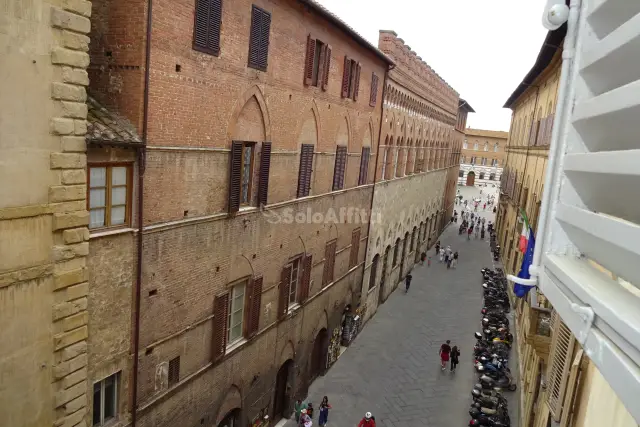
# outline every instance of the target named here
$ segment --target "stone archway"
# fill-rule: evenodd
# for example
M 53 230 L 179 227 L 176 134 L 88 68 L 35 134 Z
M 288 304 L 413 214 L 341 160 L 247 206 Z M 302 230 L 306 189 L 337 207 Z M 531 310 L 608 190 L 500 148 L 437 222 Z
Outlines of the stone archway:
M 276 378 L 276 384 L 273 405 L 273 415 L 272 419 L 275 424 L 282 418 L 288 418 L 291 414 L 291 403 L 290 388 L 289 384 L 293 376 L 294 364 L 293 359 L 287 359 L 282 365 L 278 371 Z
M 467 175 L 466 182 L 466 186 L 474 186 L 475 180 L 475 174 L 473 171 L 469 171 Z
M 240 415 L 241 411 L 240 408 L 235 408 L 227 413 L 221 421 L 217 425 L 217 427 L 240 427 Z
M 311 358 L 310 372 L 309 379 L 310 383 L 319 376 L 324 375 L 327 367 L 327 360 L 329 340 L 329 335 L 326 328 L 322 328 L 315 337 Z

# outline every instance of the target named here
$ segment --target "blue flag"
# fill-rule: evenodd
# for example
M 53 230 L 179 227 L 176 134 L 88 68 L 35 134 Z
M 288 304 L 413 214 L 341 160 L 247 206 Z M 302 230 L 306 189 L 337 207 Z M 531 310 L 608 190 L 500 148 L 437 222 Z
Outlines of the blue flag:
M 529 233 L 530 237 L 524 255 L 520 271 L 517 276 L 524 279 L 530 279 L 529 267 L 532 263 L 535 245 L 535 237 L 533 231 L 529 227 Z M 528 293 L 534 286 L 523 285 L 514 283 L 514 293 L 516 297 L 521 298 L 525 297 Z

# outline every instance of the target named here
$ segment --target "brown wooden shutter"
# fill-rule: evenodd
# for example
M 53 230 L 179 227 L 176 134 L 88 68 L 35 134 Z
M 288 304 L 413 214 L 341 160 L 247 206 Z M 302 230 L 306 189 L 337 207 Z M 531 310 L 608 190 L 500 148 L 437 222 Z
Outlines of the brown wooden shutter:
M 311 85 L 313 80 L 314 62 L 315 54 L 316 40 L 309 35 L 308 34 L 306 56 L 304 74 L 304 81 L 305 85 Z
M 197 0 L 194 19 L 193 49 L 218 56 L 220 48 L 220 34 L 222 6 L 222 0 Z
M 554 115 L 548 116 L 547 133 L 544 144 L 549 145 L 551 141 L 553 127 L 554 121 Z
M 353 95 L 353 101 L 357 101 L 358 97 L 359 87 L 360 82 L 361 64 L 358 62 L 355 68 L 354 90 Z
M 372 73 L 370 100 L 369 105 L 373 107 L 375 106 L 377 101 L 378 83 L 378 76 L 374 73 Z
M 242 170 L 241 172 L 242 159 L 243 143 L 239 141 L 233 141 L 232 144 L 230 156 L 230 171 L 229 186 L 228 207 L 229 213 L 238 212 L 240 204 L 241 178 Z
M 371 147 L 363 147 L 362 150 L 359 178 L 358 185 L 367 185 L 370 154 Z
M 333 186 L 333 191 L 340 190 L 344 188 L 344 179 L 346 163 L 347 153 L 347 146 L 337 146 L 336 153 L 336 157 L 334 169 Z
M 251 292 L 249 296 L 248 312 L 249 312 L 247 329 L 249 338 L 254 335 L 259 331 L 259 323 L 261 311 L 261 301 L 263 285 L 263 277 L 260 276 L 253 279 L 251 285 Z
M 548 118 L 545 118 L 540 121 L 537 140 L 535 145 L 544 145 L 547 133 Z
M 269 178 L 270 166 L 271 146 L 271 142 L 263 142 L 262 146 L 260 164 L 259 180 L 258 195 L 258 205 L 266 205 L 268 200 L 268 192 Z
M 290 281 L 292 270 L 292 265 L 288 265 L 283 268 L 281 275 L 281 281 L 279 289 L 278 314 L 278 320 L 286 317 L 288 309 L 288 302 L 290 290 Z
M 357 228 L 352 232 L 351 247 L 350 254 L 349 267 L 351 268 L 357 265 L 358 263 L 359 252 L 360 240 L 361 229 Z
M 214 300 L 213 317 L 212 357 L 212 361 L 214 362 L 220 359 L 225 354 L 227 338 L 228 317 L 229 293 L 225 293 L 216 297 Z
M 311 278 L 312 260 L 312 255 L 308 255 L 303 258 L 302 263 L 302 275 L 300 283 L 299 293 L 299 297 L 298 299 L 300 303 L 306 301 L 309 296 L 310 282 Z
M 326 91 L 328 88 L 330 69 L 332 48 L 330 44 L 325 46 L 324 62 L 322 78 L 322 90 Z
M 326 244 L 325 251 L 325 259 L 323 271 L 323 279 L 322 284 L 325 285 L 330 283 L 333 281 L 334 275 L 335 258 L 336 250 L 336 239 Z
M 248 66 L 262 71 L 266 71 L 268 63 L 268 56 L 269 38 L 271 18 L 271 13 L 259 8 L 254 5 L 252 8 L 252 16 L 250 32 Z
M 309 195 L 311 181 L 313 161 L 314 145 L 312 144 L 302 144 L 301 151 L 300 161 L 298 182 L 297 197 L 305 197 Z
M 345 54 L 344 61 L 344 68 L 343 75 L 342 84 L 341 97 L 345 98 L 349 97 L 349 89 L 351 77 L 351 61 Z

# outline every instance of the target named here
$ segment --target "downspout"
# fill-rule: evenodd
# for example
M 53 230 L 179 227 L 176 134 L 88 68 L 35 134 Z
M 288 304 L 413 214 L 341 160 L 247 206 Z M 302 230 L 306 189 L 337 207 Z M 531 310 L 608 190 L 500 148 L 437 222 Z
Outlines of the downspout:
M 364 276 L 364 271 L 366 268 L 366 264 L 369 246 L 369 243 L 372 239 L 373 211 L 375 192 L 375 188 L 378 176 L 378 160 L 380 156 L 382 127 L 383 127 L 384 108 L 386 89 L 389 72 L 395 68 L 395 64 L 390 64 L 385 72 L 385 76 L 383 80 L 383 85 L 381 101 L 381 108 L 379 130 L 378 141 L 375 162 L 374 175 L 374 179 L 371 198 L 369 214 L 369 226 L 366 244 L 365 247 L 365 264 L 363 267 L 363 278 Z M 363 285 L 361 285 L 361 293 L 360 298 L 362 304 L 362 291 Z
M 544 187 L 551 190 L 542 194 L 541 211 L 538 223 L 537 235 L 542 237 L 541 244 L 535 246 L 532 264 L 529 268 L 531 279 L 523 279 L 509 275 L 508 279 L 526 286 L 537 286 L 539 282 L 540 268 L 540 262 L 545 244 L 549 219 L 549 212 L 551 204 L 558 197 L 559 189 L 558 175 L 562 166 L 562 157 L 566 149 L 567 139 L 563 133 L 565 124 L 570 120 L 571 109 L 567 107 L 571 99 L 571 93 L 567 90 L 569 85 L 575 53 L 578 25 L 580 14 L 581 0 L 571 0 L 569 16 L 567 23 L 567 32 L 563 46 L 561 74 L 558 95 L 558 102 L 554 120 L 558 125 L 553 127 Z
M 139 166 L 138 181 L 138 190 L 137 219 L 138 223 L 137 246 L 137 260 L 136 277 L 133 342 L 133 363 L 131 427 L 136 427 L 137 420 L 138 392 L 139 349 L 140 341 L 140 318 L 142 275 L 143 249 L 143 242 L 144 176 L 146 165 L 146 149 L 148 137 L 148 118 L 150 74 L 151 41 L 152 25 L 152 0 L 147 0 L 146 44 L 145 49 L 145 69 L 144 78 L 143 101 L 142 146 L 138 151 L 138 162 Z

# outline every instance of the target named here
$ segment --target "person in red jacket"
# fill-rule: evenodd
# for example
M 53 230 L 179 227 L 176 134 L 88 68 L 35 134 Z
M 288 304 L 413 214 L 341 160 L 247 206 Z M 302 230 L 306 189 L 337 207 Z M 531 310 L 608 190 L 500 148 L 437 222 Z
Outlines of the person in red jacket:
M 363 419 L 359 422 L 358 427 L 375 427 L 376 425 L 375 421 L 375 417 L 372 416 L 371 412 L 366 412 L 366 413 Z

